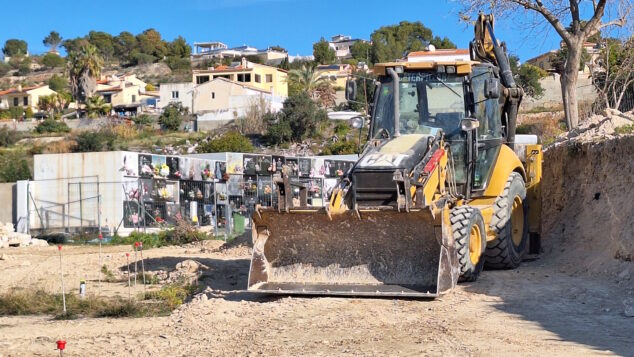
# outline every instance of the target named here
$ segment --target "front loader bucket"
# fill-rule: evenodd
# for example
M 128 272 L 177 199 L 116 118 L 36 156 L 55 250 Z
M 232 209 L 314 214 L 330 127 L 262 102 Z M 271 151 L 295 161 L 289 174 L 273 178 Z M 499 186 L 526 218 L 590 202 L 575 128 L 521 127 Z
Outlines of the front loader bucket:
M 458 264 L 447 213 L 439 214 L 434 218 L 429 210 L 412 211 L 408 213 L 387 210 L 356 213 L 352 210 L 329 218 L 325 209 L 297 209 L 286 213 L 271 209 L 260 209 L 253 217 L 253 234 L 254 246 L 248 282 L 248 290 L 257 292 L 287 294 L 425 297 L 435 297 L 455 286 L 459 273 Z

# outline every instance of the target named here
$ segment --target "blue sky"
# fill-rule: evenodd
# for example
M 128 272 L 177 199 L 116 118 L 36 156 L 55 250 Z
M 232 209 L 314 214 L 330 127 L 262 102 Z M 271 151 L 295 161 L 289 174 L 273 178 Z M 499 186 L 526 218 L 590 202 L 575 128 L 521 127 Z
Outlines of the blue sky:
M 183 1 L 175 0 L 133 1 L 112 0 L 108 1 L 32 0 L 25 9 L 24 2 L 10 1 L 3 3 L 3 15 L 0 24 L 0 47 L 8 38 L 19 38 L 28 41 L 30 53 L 43 53 L 46 49 L 41 40 L 52 30 L 58 31 L 63 38 L 72 38 L 85 35 L 91 30 L 105 31 L 115 35 L 122 31 L 129 31 L 136 34 L 150 27 L 156 28 L 168 41 L 181 34 L 190 44 L 196 41 L 221 41 L 231 46 L 247 44 L 257 47 L 280 45 L 288 49 L 290 54 L 312 54 L 312 44 L 322 36 L 327 37 L 340 33 L 368 39 L 373 30 L 384 25 L 395 24 L 402 20 L 420 21 L 441 37 L 447 36 L 461 48 L 466 48 L 473 33 L 472 27 L 459 22 L 456 5 L 449 0 L 387 1 L 368 0 L 361 2 L 324 0 L 320 1 L 296 0 L 218 0 L 214 1 L 194 0 Z M 535 33 L 521 32 L 512 28 L 508 22 L 497 21 L 497 37 L 508 42 L 510 50 L 524 60 L 542 52 L 558 47 L 559 39 L 553 31 Z

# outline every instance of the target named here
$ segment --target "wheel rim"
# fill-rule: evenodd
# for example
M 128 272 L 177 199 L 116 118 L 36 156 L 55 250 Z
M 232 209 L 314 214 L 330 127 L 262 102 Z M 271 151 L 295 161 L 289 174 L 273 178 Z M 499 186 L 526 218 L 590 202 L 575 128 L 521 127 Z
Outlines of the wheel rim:
M 474 224 L 471 228 L 470 232 L 469 243 L 469 254 L 471 263 L 475 266 L 479 262 L 482 251 L 481 242 L 481 233 L 480 228 L 478 224 Z
M 515 246 L 519 246 L 522 242 L 524 230 L 524 209 L 521 197 L 516 196 L 513 201 L 511 218 L 512 236 L 512 240 Z

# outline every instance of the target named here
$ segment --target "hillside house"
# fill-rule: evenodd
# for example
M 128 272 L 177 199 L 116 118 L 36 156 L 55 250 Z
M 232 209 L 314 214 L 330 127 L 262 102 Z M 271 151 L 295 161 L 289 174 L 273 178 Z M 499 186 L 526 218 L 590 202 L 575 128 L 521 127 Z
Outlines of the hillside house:
M 223 77 L 218 77 L 207 82 L 197 85 L 192 89 L 191 94 L 192 111 L 197 117 L 197 130 L 209 130 L 225 124 L 239 118 L 244 117 L 251 108 L 256 106 L 265 111 L 276 112 L 280 110 L 285 98 L 273 95 L 273 93 L 251 85 L 246 83 L 232 81 Z
M 23 87 L 19 85 L 17 87 L 8 89 L 0 92 L 0 109 L 8 109 L 11 107 L 16 107 L 20 106 L 24 108 L 30 107 L 35 112 L 39 111 L 38 105 L 40 97 L 57 93 L 48 87 L 48 85 L 42 85 L 27 87 Z
M 111 75 L 104 77 L 97 82 L 96 95 L 102 96 L 106 102 L 111 104 L 113 112 L 123 115 L 135 115 L 142 111 L 155 106 L 160 94 L 153 92 L 146 91 L 146 83 L 137 78 L 135 74 L 124 74 L 122 75 Z
M 193 114 L 192 107 L 192 91 L 195 85 L 191 82 L 185 82 L 183 83 L 163 83 L 160 85 L 159 92 L 160 98 L 157 104 L 157 109 L 162 109 L 171 103 L 180 103 L 184 107 L 188 108 Z
M 247 56 L 258 56 L 265 64 L 276 65 L 282 62 L 288 55 L 287 51 L 283 51 L 269 47 L 265 49 L 259 49 L 246 45 L 230 48 L 225 44 L 221 42 L 194 42 L 194 51 L 191 56 L 192 65 L 196 65 L 208 61 L 221 60 L 225 58 L 239 58 Z
M 350 36 L 343 35 L 339 34 L 332 37 L 330 42 L 328 42 L 330 47 L 335 51 L 335 54 L 338 59 L 344 59 L 351 58 L 352 56 L 350 49 L 355 43 L 360 42 L 368 43 L 369 41 L 361 39 L 354 39 Z
M 235 62 L 228 66 L 222 65 L 202 70 L 193 70 L 192 84 L 199 85 L 217 78 L 223 78 L 269 92 L 274 96 L 283 97 L 288 97 L 287 71 L 274 67 L 250 62 L 244 58 L 239 62 Z

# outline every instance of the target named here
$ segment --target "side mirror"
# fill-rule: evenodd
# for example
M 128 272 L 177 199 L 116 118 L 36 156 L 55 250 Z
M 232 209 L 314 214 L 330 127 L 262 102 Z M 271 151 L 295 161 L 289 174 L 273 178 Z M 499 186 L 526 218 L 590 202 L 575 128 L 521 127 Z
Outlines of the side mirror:
M 364 118 L 360 116 L 358 116 L 351 118 L 349 121 L 350 126 L 355 129 L 361 129 L 364 125 Z
M 463 120 L 462 118 L 460 125 L 461 125 L 461 129 L 466 132 L 476 130 L 479 126 L 479 121 L 475 118 L 464 118 Z
M 345 99 L 349 101 L 352 101 L 356 100 L 357 92 L 357 84 L 355 80 L 347 80 L 346 82 L 345 95 Z
M 495 99 L 500 97 L 500 86 L 498 81 L 493 78 L 490 78 L 485 81 L 484 85 L 485 97 L 488 99 Z

